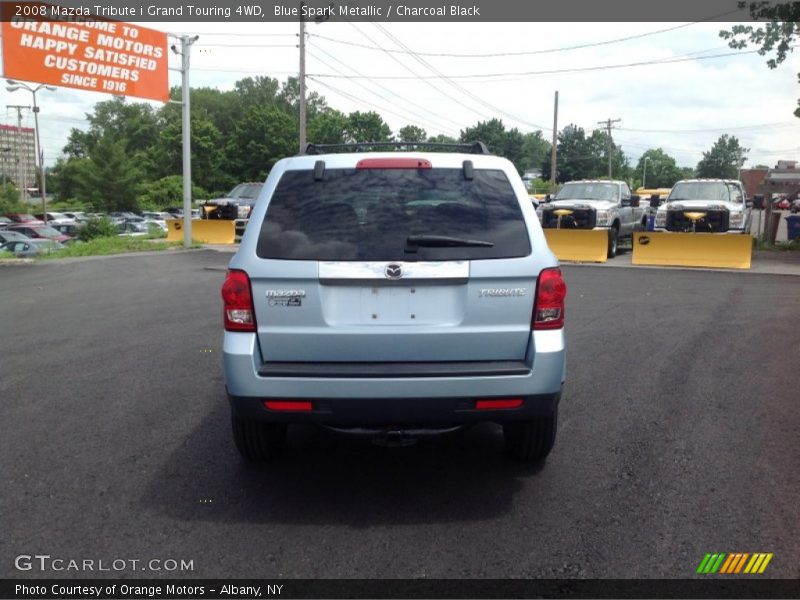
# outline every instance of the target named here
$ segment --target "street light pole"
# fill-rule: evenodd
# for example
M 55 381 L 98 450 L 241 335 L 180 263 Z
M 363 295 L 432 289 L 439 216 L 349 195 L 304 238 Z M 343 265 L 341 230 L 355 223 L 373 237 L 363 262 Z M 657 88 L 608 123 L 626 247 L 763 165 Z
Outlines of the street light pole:
M 10 93 L 20 89 L 24 89 L 32 93 L 33 105 L 32 112 L 34 113 L 35 127 L 35 157 L 39 164 L 40 178 L 40 183 L 39 187 L 41 196 L 42 208 L 42 219 L 47 224 L 46 197 L 46 180 L 44 158 L 44 154 L 40 139 L 39 122 L 38 116 L 40 108 L 37 104 L 36 93 L 43 88 L 49 91 L 56 91 L 55 87 L 44 84 L 41 84 L 33 88 L 25 84 L 9 79 L 7 89 Z

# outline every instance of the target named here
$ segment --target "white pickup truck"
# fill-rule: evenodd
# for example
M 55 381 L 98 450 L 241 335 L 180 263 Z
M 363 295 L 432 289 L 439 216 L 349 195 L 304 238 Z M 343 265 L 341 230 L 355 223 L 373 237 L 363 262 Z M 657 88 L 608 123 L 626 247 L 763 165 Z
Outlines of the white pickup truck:
M 750 233 L 752 201 L 748 200 L 741 182 L 736 180 L 714 179 L 692 179 L 677 182 L 673 187 L 665 203 L 658 208 L 655 218 L 655 231 L 718 233 Z
M 608 258 L 616 257 L 619 238 L 632 237 L 633 232 L 645 229 L 647 224 L 647 214 L 645 208 L 639 206 L 639 197 L 633 194 L 625 181 L 605 180 L 579 180 L 565 183 L 553 199 L 547 199 L 536 209 L 543 228 L 586 229 L 604 229 L 608 231 Z M 560 217 L 554 212 L 558 209 L 569 209 L 571 214 Z

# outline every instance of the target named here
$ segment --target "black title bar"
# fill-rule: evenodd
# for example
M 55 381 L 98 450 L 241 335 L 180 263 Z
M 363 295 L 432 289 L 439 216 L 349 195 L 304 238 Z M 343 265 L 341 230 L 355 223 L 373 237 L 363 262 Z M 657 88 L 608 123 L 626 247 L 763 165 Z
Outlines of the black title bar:
M 664 2 L 633 0 L 605 0 L 601 2 L 589 2 L 585 0 L 535 1 L 505 0 L 344 0 L 168 0 L 51 0 L 45 2 L 17 2 L 2 0 L 6 7 L 2 14 L 5 21 L 15 18 L 102 18 L 136 22 L 295 22 L 301 19 L 312 21 L 442 22 L 668 22 L 695 21 L 739 22 L 753 20 L 748 4 L 737 0 L 671 0 Z

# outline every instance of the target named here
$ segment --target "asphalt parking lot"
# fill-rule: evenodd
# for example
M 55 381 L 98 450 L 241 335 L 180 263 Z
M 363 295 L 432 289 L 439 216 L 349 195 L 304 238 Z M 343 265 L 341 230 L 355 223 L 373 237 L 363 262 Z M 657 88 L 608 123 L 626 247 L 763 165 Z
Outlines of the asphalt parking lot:
M 690 577 L 706 552 L 773 552 L 770 577 L 800 577 L 800 446 L 798 277 L 672 270 L 564 267 L 567 284 L 568 383 L 562 400 L 557 445 L 543 467 L 517 465 L 504 455 L 500 430 L 489 425 L 404 448 L 387 448 L 310 428 L 291 431 L 288 451 L 280 462 L 261 468 L 242 465 L 231 440 L 220 362 L 221 312 L 219 289 L 230 253 L 196 252 L 0 267 L 0 303 L 3 313 L 0 341 L 0 456 L 0 577 L 84 576 L 88 574 L 20 572 L 13 567 L 16 555 L 37 553 L 70 559 L 192 559 L 191 577 Z

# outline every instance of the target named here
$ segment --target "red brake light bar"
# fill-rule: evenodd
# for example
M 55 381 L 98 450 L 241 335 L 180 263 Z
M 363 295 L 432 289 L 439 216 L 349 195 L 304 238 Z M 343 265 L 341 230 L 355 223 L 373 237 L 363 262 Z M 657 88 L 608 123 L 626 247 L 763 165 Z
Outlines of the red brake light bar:
M 369 169 L 432 169 L 431 161 L 425 159 L 405 158 L 372 158 L 370 159 L 363 159 L 358 162 L 356 166 L 356 170 Z
M 303 411 L 305 412 L 313 410 L 313 406 L 311 401 L 276 400 L 267 400 L 263 403 L 266 409 L 277 411 Z
M 508 409 L 520 408 L 524 401 L 520 398 L 507 398 L 505 399 L 488 399 L 476 401 L 475 408 L 479 410 Z

